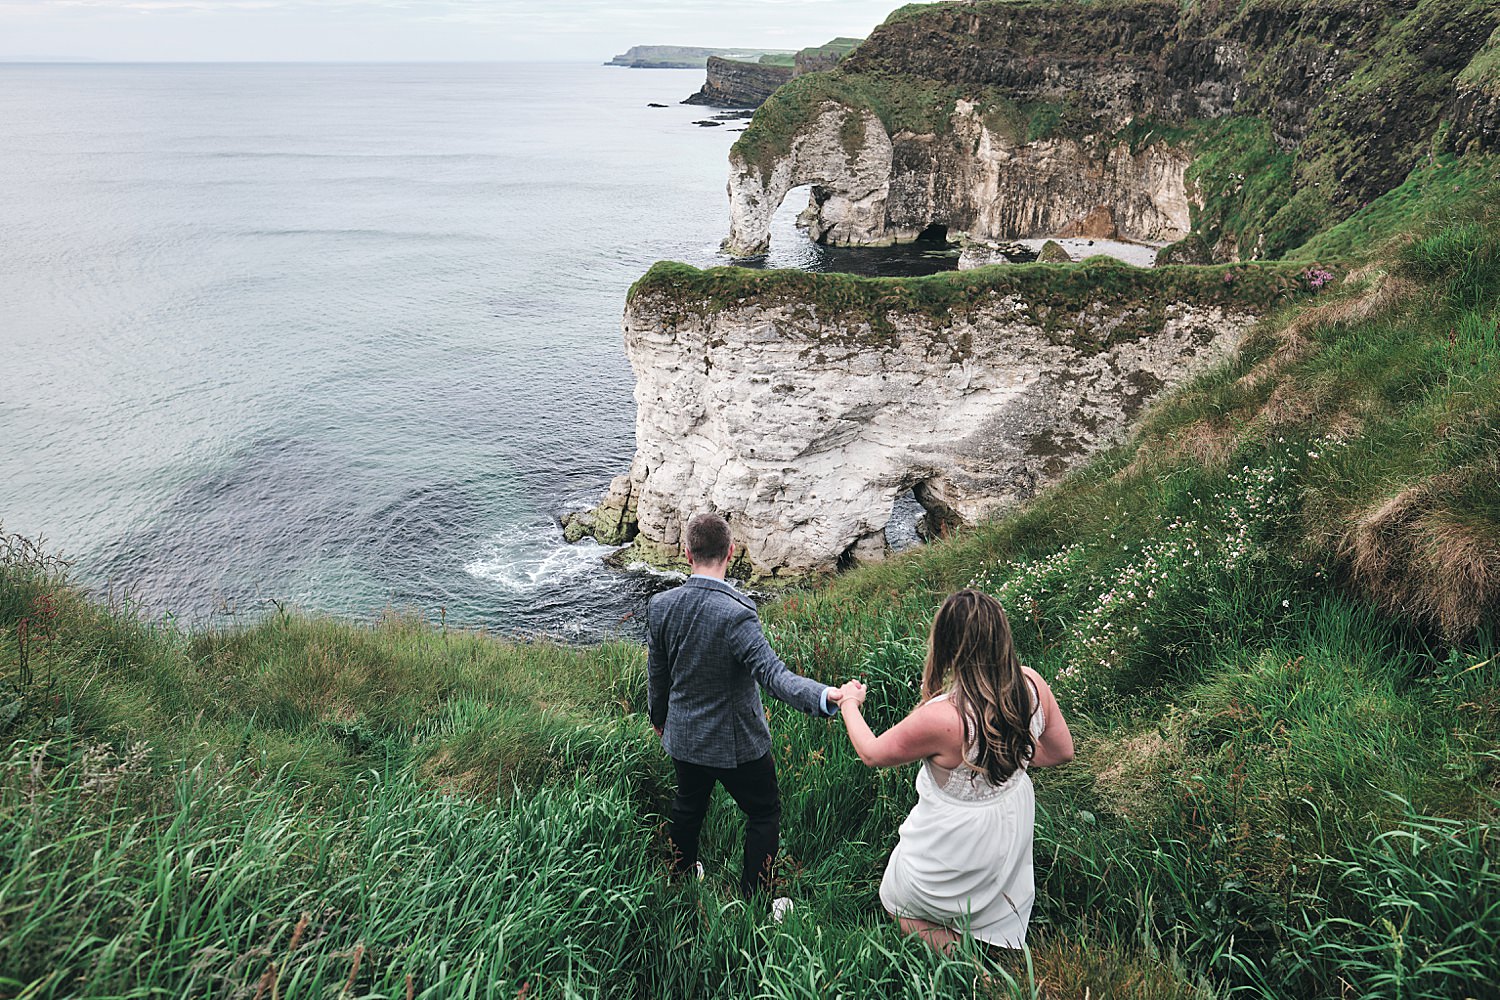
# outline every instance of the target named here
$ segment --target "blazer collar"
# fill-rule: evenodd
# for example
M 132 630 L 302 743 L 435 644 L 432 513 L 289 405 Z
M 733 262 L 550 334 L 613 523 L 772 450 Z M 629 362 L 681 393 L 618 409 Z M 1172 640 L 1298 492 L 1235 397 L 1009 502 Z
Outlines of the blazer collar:
M 746 607 L 752 610 L 757 610 L 757 606 L 753 600 L 726 582 L 708 577 L 697 576 L 689 578 L 683 585 L 697 588 L 721 592 L 733 598 Z

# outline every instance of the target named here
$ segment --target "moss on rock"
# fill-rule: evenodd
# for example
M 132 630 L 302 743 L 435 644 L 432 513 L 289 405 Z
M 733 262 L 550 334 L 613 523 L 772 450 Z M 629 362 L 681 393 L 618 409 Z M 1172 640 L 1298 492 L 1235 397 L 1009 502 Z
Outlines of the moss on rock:
M 939 335 L 946 335 L 955 321 L 997 311 L 1008 302 L 1049 335 L 1088 354 L 1159 330 L 1167 307 L 1180 302 L 1262 312 L 1305 291 L 1300 264 L 1268 263 L 1192 267 L 1136 268 L 1101 254 L 1069 269 L 1040 264 L 994 266 L 908 278 L 873 278 L 837 273 L 719 267 L 702 270 L 679 262 L 659 262 L 630 289 L 629 302 L 648 297 L 665 324 L 678 324 L 709 313 L 745 307 L 784 308 L 795 319 L 779 328 L 783 336 L 804 336 L 825 345 L 875 347 L 895 342 L 898 319 L 925 318 Z M 1105 343 L 1079 338 L 1080 315 L 1119 317 Z
M 1155 263 L 1158 268 L 1175 265 L 1208 265 L 1213 263 L 1212 251 L 1202 237 L 1195 233 L 1161 249 L 1158 254 Z
M 1036 262 L 1046 264 L 1073 263 L 1073 258 L 1062 245 L 1052 240 L 1048 240 L 1043 244 Z

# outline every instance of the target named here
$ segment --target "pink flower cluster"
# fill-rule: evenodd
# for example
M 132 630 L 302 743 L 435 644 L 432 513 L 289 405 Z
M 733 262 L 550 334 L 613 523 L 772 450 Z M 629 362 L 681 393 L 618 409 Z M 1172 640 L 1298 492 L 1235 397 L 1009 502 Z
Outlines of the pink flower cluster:
M 1318 291 L 1335 279 L 1335 275 L 1331 271 L 1315 266 L 1304 271 L 1302 276 L 1311 290 Z

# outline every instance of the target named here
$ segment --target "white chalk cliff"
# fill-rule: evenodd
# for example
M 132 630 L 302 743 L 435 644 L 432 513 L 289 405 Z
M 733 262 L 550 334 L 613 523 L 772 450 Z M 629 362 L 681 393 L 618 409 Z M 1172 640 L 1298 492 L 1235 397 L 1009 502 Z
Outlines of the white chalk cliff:
M 792 188 L 812 185 L 810 203 L 800 218 L 814 240 L 832 244 L 873 246 L 909 242 L 933 225 L 978 241 L 1073 235 L 1164 242 L 1181 239 L 1190 229 L 1189 152 L 1163 142 L 1134 151 L 1124 143 L 1100 150 L 1088 142 L 1056 137 L 1027 143 L 988 126 L 977 105 L 960 99 L 951 114 L 950 128 L 942 135 L 899 132 L 892 137 L 874 114 L 828 100 L 792 137 L 788 154 L 778 157 L 768 171 L 732 152 L 729 186 L 731 229 L 723 248 L 737 257 L 766 252 L 772 218 Z
M 1011 291 L 980 293 L 966 309 L 930 315 L 920 310 L 888 312 L 879 322 L 827 313 L 805 302 L 750 295 L 737 305 L 708 304 L 680 288 L 652 290 L 649 279 L 628 306 L 624 321 L 625 345 L 637 379 L 637 451 L 628 475 L 617 478 L 600 509 L 583 516 L 621 540 L 634 536 L 648 559 L 676 552 L 686 520 L 695 512 L 714 509 L 726 515 L 755 576 L 782 576 L 821 572 L 885 555 L 885 531 L 896 497 L 913 488 L 933 527 L 972 524 L 1031 496 L 1092 453 L 1122 438 L 1133 415 L 1155 394 L 1226 358 L 1253 320 L 1251 312 L 1218 305 L 1121 303 L 1103 295 L 1064 310 L 1044 310 Z

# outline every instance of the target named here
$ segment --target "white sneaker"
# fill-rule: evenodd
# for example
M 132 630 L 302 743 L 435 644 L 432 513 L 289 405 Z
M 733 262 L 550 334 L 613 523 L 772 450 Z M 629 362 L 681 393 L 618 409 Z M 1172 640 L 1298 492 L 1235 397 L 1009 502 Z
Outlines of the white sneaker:
M 794 903 L 792 899 L 787 897 L 778 897 L 772 900 L 771 912 L 773 920 L 778 923 L 783 922 L 786 916 L 794 910 Z

